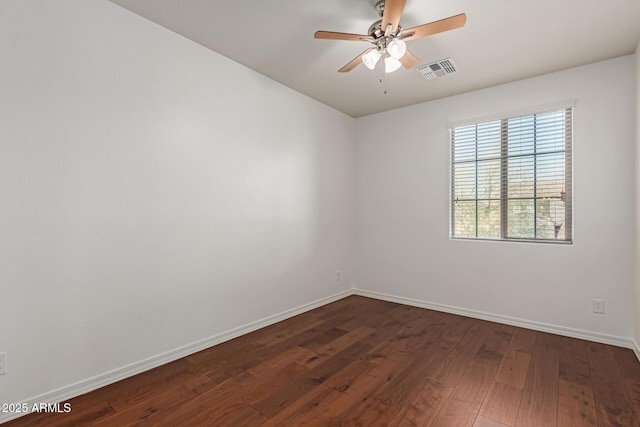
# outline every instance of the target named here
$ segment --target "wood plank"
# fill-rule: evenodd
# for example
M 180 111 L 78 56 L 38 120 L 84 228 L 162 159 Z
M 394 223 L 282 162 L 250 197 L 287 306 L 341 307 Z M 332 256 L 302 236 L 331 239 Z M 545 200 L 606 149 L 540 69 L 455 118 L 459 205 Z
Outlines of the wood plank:
M 316 387 L 304 396 L 282 410 L 263 424 L 264 427 L 274 427 L 302 425 L 324 425 L 317 420 L 323 416 L 327 416 L 325 413 L 329 410 L 331 403 L 342 396 L 343 394 L 331 388 L 326 387 L 321 384 Z
M 477 361 L 473 361 L 465 372 L 458 383 L 455 387 L 452 393 L 451 398 L 477 405 L 479 410 L 484 400 L 495 377 L 497 366 L 493 366 Z
M 322 346 L 346 334 L 348 330 L 340 328 L 335 327 L 327 330 L 323 328 L 318 328 L 318 333 L 312 336 L 307 339 L 301 339 L 299 346 L 310 350 L 315 351 Z M 324 327 L 328 326 L 325 323 Z M 311 328 L 314 330 L 317 328 Z
M 268 373 L 266 373 L 238 391 L 238 392 L 227 399 L 226 406 L 232 406 L 236 405 L 247 406 L 251 405 L 267 397 L 277 389 L 283 387 L 301 377 L 309 372 L 309 368 L 295 361 L 291 361 L 289 364 L 282 366 Z
M 520 405 L 516 423 L 517 427 L 526 426 L 536 427 L 541 426 L 557 426 L 558 379 L 559 365 L 559 354 L 557 350 L 548 348 L 542 345 L 545 333 L 538 333 L 535 347 Z
M 355 404 L 349 411 L 345 412 L 340 420 L 333 423 L 335 425 L 360 426 L 388 426 L 389 423 L 384 415 L 389 408 L 389 403 L 372 396 L 368 396 Z
M 318 326 L 324 323 L 324 321 L 320 320 L 307 321 L 309 322 L 296 323 L 269 334 L 266 334 L 255 341 L 258 344 L 266 346 L 270 346 L 300 334 L 305 331 Z
M 214 378 L 214 374 L 220 372 L 226 372 L 235 371 L 231 374 L 223 377 L 217 382 L 221 382 L 240 372 L 238 368 L 247 357 L 247 355 L 259 354 L 264 351 L 265 346 L 255 343 L 249 343 L 245 340 L 232 340 L 233 342 L 227 345 L 223 343 L 219 353 L 209 349 L 186 357 L 185 360 L 192 364 L 194 372 L 201 374 L 207 374 Z M 255 363 L 259 364 L 262 360 Z
M 558 337 L 560 345 L 559 347 L 560 355 L 559 378 L 572 383 L 585 385 L 591 387 L 591 373 L 588 358 L 587 347 L 585 342 L 577 339 L 564 337 Z
M 170 412 L 175 406 L 179 405 L 195 395 L 185 388 L 165 390 L 163 393 L 151 395 L 148 399 L 134 403 L 129 406 L 118 411 L 112 415 L 107 417 L 101 417 L 101 419 L 95 421 L 92 425 L 98 427 L 103 427 L 131 425 L 139 422 L 143 422 L 155 414 L 155 418 L 159 412 Z
M 392 381 L 405 370 L 411 361 L 411 359 L 404 357 L 394 357 L 385 360 L 378 364 L 374 364 L 374 367 L 352 384 L 344 393 L 357 400 L 366 398 L 373 391 L 381 388 Z
M 453 398 L 449 398 L 446 403 L 437 416 L 432 425 L 440 427 L 456 427 L 473 426 L 478 414 L 479 406 L 480 405 L 460 400 Z
M 293 347 L 297 346 L 300 342 L 318 334 L 320 332 L 313 327 L 268 346 L 251 343 L 235 349 L 235 353 L 225 358 L 210 358 L 195 367 L 198 372 L 204 373 L 217 382 L 221 382 L 229 378 L 246 371 L 259 364 L 264 362 Z M 222 354 L 228 354 L 226 351 Z
M 432 336 L 437 332 L 430 327 L 431 323 L 429 319 L 422 318 L 418 318 L 401 324 L 393 333 L 391 339 L 381 341 L 378 346 L 374 347 L 372 350 L 376 357 L 387 357 L 393 354 L 400 355 L 404 354 L 410 356 L 414 352 L 424 347 L 424 343 L 427 341 L 429 336 Z
M 430 425 L 436 417 L 453 391 L 453 387 L 447 387 L 437 381 L 429 380 L 421 390 L 413 401 L 403 407 L 401 411 L 396 416 L 390 425 L 407 426 L 423 426 Z
M 250 407 L 241 407 L 228 412 L 222 416 L 210 420 L 213 424 L 207 424 L 210 425 L 214 425 L 217 427 L 243 427 L 262 426 L 268 419 L 267 417 Z
M 488 336 L 492 333 L 491 326 L 487 323 L 478 323 L 471 328 L 449 357 L 445 358 L 442 362 L 430 376 L 434 380 L 448 387 L 454 387 L 462 377 L 472 361 L 476 357 L 477 353 L 487 340 Z
M 341 392 L 346 392 L 357 380 L 375 367 L 375 365 L 362 359 L 356 359 L 344 368 L 325 381 L 324 386 L 329 387 Z
M 625 378 L 635 378 L 640 380 L 640 361 L 636 357 L 633 350 L 625 348 L 610 346 L 611 350 L 614 354 L 621 375 Z
M 357 343 L 325 360 L 321 363 L 310 370 L 303 376 L 289 383 L 275 391 L 270 395 L 254 404 L 253 407 L 268 417 L 272 417 L 281 411 L 286 407 L 302 397 L 341 369 L 348 365 L 357 355 L 367 351 L 370 347 Z
M 518 411 L 523 393 L 523 389 L 499 382 L 496 379 L 491 386 L 484 401 L 479 413 L 482 416 L 504 424 L 513 426 L 516 422 Z
M 397 305 L 396 307 L 388 312 L 387 315 L 390 320 L 397 320 L 404 324 L 414 320 L 421 319 L 427 319 L 431 320 L 435 317 L 438 317 L 438 313 L 434 311 L 417 307 L 410 306 L 404 305 Z
M 256 377 L 262 377 L 271 375 L 274 371 L 278 371 L 284 367 L 296 362 L 303 364 L 306 360 L 315 355 L 315 353 L 307 349 L 300 347 L 293 347 L 265 361 L 246 370 L 247 372 Z
M 464 320 L 456 316 L 450 315 L 446 313 L 438 313 L 428 310 L 424 310 L 430 314 L 406 321 L 394 320 L 386 324 L 384 328 L 379 328 L 364 341 L 372 346 L 371 357 L 372 361 L 384 359 L 389 355 L 412 357 L 413 353 L 427 349 L 438 340 L 441 335 L 448 329 L 464 324 Z M 407 345 L 403 339 L 406 334 L 410 334 L 411 343 Z
M 398 358 L 384 359 L 378 364 L 371 364 L 374 366 L 363 375 L 355 379 L 348 389 L 343 392 L 335 399 L 330 402 L 325 402 L 323 406 L 323 411 L 317 418 L 317 425 L 325 425 L 346 424 L 350 415 L 359 413 L 369 402 L 372 391 L 382 386 L 386 383 L 393 380 L 405 367 L 409 363 L 409 359 Z M 355 422 L 362 422 L 356 417 L 351 419 Z
M 442 317 L 447 320 L 444 322 L 447 326 L 441 333 L 437 342 L 438 346 L 449 351 L 451 351 L 460 341 L 473 326 L 473 325 L 483 321 L 475 320 L 471 320 L 470 318 L 451 315 Z
M 477 352 L 475 356 L 475 360 L 485 363 L 495 365 L 496 369 L 500 364 L 507 349 L 513 337 L 515 328 L 511 326 L 492 323 L 491 326 L 491 332 L 481 347 Z
M 115 410 L 119 410 L 131 405 L 135 405 L 163 392 L 175 385 L 195 376 L 191 371 L 192 365 L 184 359 L 179 359 L 143 373 L 115 383 L 107 386 L 102 389 L 104 398 Z
M 219 425 L 228 423 L 232 425 L 232 421 L 244 414 L 251 417 L 252 422 L 264 422 L 267 418 L 251 407 L 252 404 L 269 396 L 272 391 L 284 386 L 305 374 L 309 369 L 296 361 L 299 357 L 299 352 L 309 352 L 305 349 L 297 348 L 298 353 L 292 351 L 287 354 L 287 358 L 278 358 L 271 371 L 263 370 L 259 371 L 260 376 L 255 376 L 253 380 L 249 381 L 242 387 L 238 388 L 225 396 L 221 395 L 215 406 L 206 411 L 195 411 L 188 418 L 193 425 L 204 423 L 208 425 Z
M 612 350 L 614 353 L 621 375 L 624 379 L 628 394 L 630 398 L 630 402 L 636 413 L 636 417 L 640 419 L 640 363 L 632 350 L 617 347 L 613 347 Z
M 245 336 L 233 339 L 185 357 L 185 360 L 196 366 L 204 365 L 229 359 L 237 356 L 247 351 L 247 349 L 263 346 L 250 339 Z M 258 334 L 260 332 L 258 331 L 248 335 Z
M 388 314 L 400 304 L 358 296 L 351 296 L 331 304 L 341 304 L 340 308 L 334 312 L 331 316 L 319 316 L 322 320 L 336 319 L 340 318 L 345 323 L 354 318 L 359 319 L 359 326 L 371 326 L 371 322 L 376 323 L 376 326 L 381 326 L 386 323 Z
M 514 334 L 511 341 L 508 346 L 502 359 L 496 375 L 496 381 L 505 384 L 518 388 L 523 389 L 527 378 L 531 357 L 535 344 L 536 336 L 536 332 L 525 329 L 517 329 Z
M 314 355 L 310 357 L 302 363 L 311 368 L 317 366 L 331 357 L 358 342 L 375 331 L 375 329 L 365 326 L 361 326 L 324 345 L 316 350 Z
M 599 424 L 593 395 L 593 391 L 590 385 L 579 384 L 560 379 L 559 384 L 558 409 L 558 424 L 563 425 L 593 427 L 597 427 Z
M 308 368 L 295 361 L 291 361 L 288 365 L 279 367 L 281 368 L 265 374 L 257 381 L 253 381 L 240 389 L 235 393 L 229 396 L 224 400 L 217 403 L 217 409 L 199 413 L 190 419 L 191 425 L 233 425 L 233 421 L 241 419 L 242 414 L 249 415 L 254 422 L 264 422 L 268 419 L 251 405 L 269 396 L 273 391 L 290 383 L 308 372 Z
M 501 360 L 493 383 L 479 412 L 481 417 L 511 426 L 515 425 L 520 404 L 529 369 L 532 354 L 535 346 L 536 332 L 530 330 L 517 328 L 514 332 Z
M 473 427 L 509 427 L 509 425 L 501 423 L 492 419 L 484 417 L 480 415 L 476 418 L 476 419 L 473 425 Z
M 620 372 L 618 364 L 611 347 L 603 344 L 589 342 L 587 345 L 589 365 L 591 369 L 591 377 L 593 386 L 595 402 L 600 424 L 607 426 L 635 426 L 639 425 L 637 415 L 631 405 L 631 401 L 626 388 L 620 386 L 625 383 Z
M 368 326 L 375 327 L 376 329 L 385 327 L 392 322 L 399 324 L 405 324 L 410 321 L 414 321 L 427 315 L 422 314 L 420 315 L 411 315 L 409 309 L 414 309 L 414 307 L 410 307 L 397 304 L 396 306 L 379 307 L 377 311 L 373 311 L 366 314 L 366 317 L 359 315 L 348 320 L 348 321 L 338 325 L 339 328 L 347 330 L 352 330 L 357 327 L 365 325 Z
M 225 381 L 212 387 L 205 386 L 195 394 L 188 399 L 178 402 L 179 404 L 174 405 L 162 411 L 158 411 L 148 415 L 138 423 L 131 425 L 150 425 L 159 424 L 161 419 L 162 425 L 198 425 L 186 420 L 198 419 L 205 421 L 210 414 L 224 409 L 224 403 L 228 397 L 232 396 L 252 382 L 253 378 L 250 374 L 242 374 Z

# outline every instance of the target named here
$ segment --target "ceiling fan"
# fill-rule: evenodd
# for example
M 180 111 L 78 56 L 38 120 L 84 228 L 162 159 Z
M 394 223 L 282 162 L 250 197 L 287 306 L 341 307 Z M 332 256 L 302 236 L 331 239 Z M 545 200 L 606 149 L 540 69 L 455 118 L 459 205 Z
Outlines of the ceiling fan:
M 381 19 L 371 25 L 367 35 L 325 31 L 317 31 L 313 37 L 317 39 L 357 41 L 363 41 L 371 43 L 373 47 L 369 48 L 337 71 L 346 72 L 350 71 L 362 62 L 368 69 L 373 70 L 378 62 L 382 57 L 387 73 L 397 70 L 401 65 L 407 68 L 412 68 L 419 64 L 420 60 L 406 49 L 406 41 L 412 40 L 443 32 L 462 27 L 467 22 L 465 13 L 404 30 L 400 25 L 401 16 L 405 6 L 406 0 L 379 0 L 375 7 Z

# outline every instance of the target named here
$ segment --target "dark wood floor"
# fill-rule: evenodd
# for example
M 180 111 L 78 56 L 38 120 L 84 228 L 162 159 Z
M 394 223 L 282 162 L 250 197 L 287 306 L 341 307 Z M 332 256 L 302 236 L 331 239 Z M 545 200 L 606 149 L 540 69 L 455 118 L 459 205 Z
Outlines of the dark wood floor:
M 5 426 L 68 426 L 81 425 L 104 426 L 152 425 L 225 426 L 257 425 L 278 426 L 298 425 L 425 426 L 626 426 L 640 426 L 640 364 L 631 350 L 360 297 L 353 296 L 195 354 L 71 400 L 72 410 L 69 414 L 32 414 L 10 422 Z

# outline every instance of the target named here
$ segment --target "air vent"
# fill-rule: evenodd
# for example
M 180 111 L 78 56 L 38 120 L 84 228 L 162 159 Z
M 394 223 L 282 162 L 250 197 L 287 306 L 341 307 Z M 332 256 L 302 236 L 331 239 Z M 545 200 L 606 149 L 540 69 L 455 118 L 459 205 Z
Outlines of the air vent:
M 427 65 L 420 66 L 416 68 L 417 72 L 421 75 L 426 79 L 429 80 L 458 72 L 455 64 L 451 58 L 446 58 Z

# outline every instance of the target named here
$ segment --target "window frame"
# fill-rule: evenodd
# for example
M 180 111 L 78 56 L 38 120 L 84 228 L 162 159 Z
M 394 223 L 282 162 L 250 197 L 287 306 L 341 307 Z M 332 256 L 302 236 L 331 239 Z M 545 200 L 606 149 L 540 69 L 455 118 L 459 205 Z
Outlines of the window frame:
M 575 101 L 571 100 L 566 100 L 557 103 L 475 118 L 457 121 L 449 123 L 449 142 L 450 146 L 449 173 L 450 180 L 449 205 L 449 236 L 451 240 L 496 241 L 572 245 L 574 240 L 573 225 L 573 157 L 574 145 L 573 128 Z M 565 127 L 564 150 L 560 151 L 564 156 L 564 196 L 553 197 L 565 201 L 564 212 L 565 239 L 552 239 L 524 237 L 509 237 L 508 228 L 508 202 L 517 198 L 509 198 L 508 185 L 509 159 L 518 156 L 508 154 L 508 124 L 510 119 L 554 112 L 559 110 L 564 110 L 566 127 Z M 475 236 L 455 236 L 455 206 L 457 201 L 455 183 L 455 165 L 463 162 L 454 163 L 455 157 L 455 147 L 454 132 L 456 128 L 473 125 L 478 125 L 500 121 L 500 189 L 499 193 L 500 215 L 500 237 L 478 237 L 479 225 L 476 221 Z M 525 199 L 533 200 L 534 236 L 537 231 L 536 226 L 536 220 L 537 201 L 548 197 L 537 197 L 536 190 L 537 178 L 534 173 L 534 195 Z M 537 140 L 533 150 L 534 165 L 538 160 L 537 155 L 544 155 L 550 153 L 537 153 Z M 475 188 L 476 192 L 476 213 L 478 208 L 478 181 L 476 176 Z M 479 160 L 477 155 L 474 162 L 477 168 Z M 475 142 L 476 151 L 478 148 L 478 138 Z

